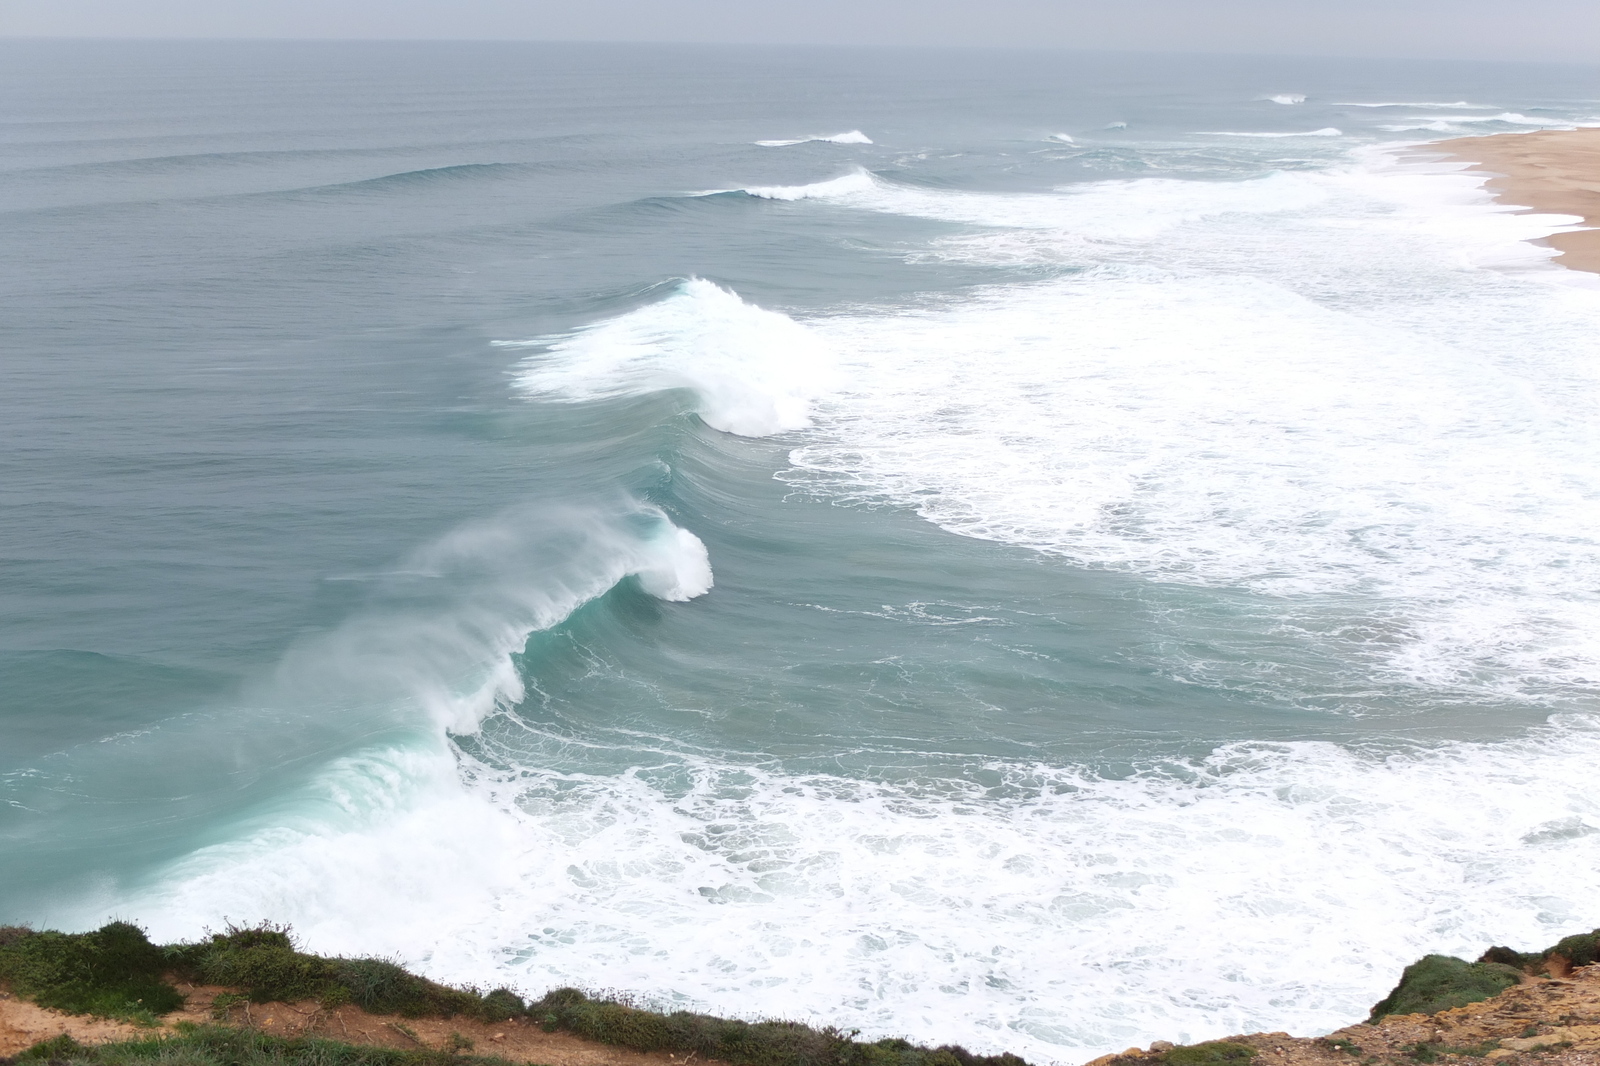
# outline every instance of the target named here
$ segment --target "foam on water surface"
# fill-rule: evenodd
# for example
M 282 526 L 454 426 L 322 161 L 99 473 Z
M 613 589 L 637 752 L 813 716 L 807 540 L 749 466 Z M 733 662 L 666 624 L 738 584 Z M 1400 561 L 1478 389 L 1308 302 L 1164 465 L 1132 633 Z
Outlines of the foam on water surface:
M 682 270 L 761 279 L 762 289 L 686 278 L 582 326 L 504 346 L 525 413 L 461 416 L 467 435 L 515 435 L 546 419 L 582 440 L 538 443 L 556 455 L 638 447 L 652 474 L 624 474 L 632 454 L 551 478 L 561 489 L 646 480 L 651 501 L 470 505 L 487 513 L 400 559 L 369 606 L 311 628 L 232 718 L 262 727 L 196 735 L 179 757 L 346 723 L 360 742 L 293 752 L 311 770 L 154 872 L 60 904 L 65 925 L 133 914 L 165 939 L 234 920 L 288 920 L 317 951 L 395 955 L 439 978 L 541 992 L 559 983 L 620 988 L 671 1006 L 790 1017 L 1067 1063 L 1156 1038 L 1194 1040 L 1250 1029 L 1323 1030 L 1358 1019 L 1419 953 L 1530 945 L 1600 923 L 1590 883 L 1600 841 L 1591 770 L 1600 751 L 1594 403 L 1598 289 L 1525 242 L 1569 223 L 1493 206 L 1474 177 L 1366 158 L 1320 170 L 1345 141 L 1331 127 L 1274 140 L 1209 138 L 1187 150 L 1241 181 L 1124 178 L 1064 185 L 1099 148 L 1025 148 L 1054 169 L 1005 171 L 1013 193 L 980 191 L 982 172 L 918 167 L 935 149 L 873 172 L 802 169 L 834 150 L 758 153 L 761 183 L 660 210 L 751 252 L 725 259 L 630 228 L 621 257 L 588 275 L 559 242 L 662 208 L 659 189 L 738 183 L 726 159 L 640 163 L 637 181 L 558 203 L 562 224 L 530 231 L 520 186 L 511 230 L 549 242 L 464 260 L 502 277 L 504 304 L 450 306 L 450 321 L 550 322 L 523 312 L 536 277 L 574 305 Z M 1109 770 L 1076 759 L 929 752 L 884 730 L 883 761 L 969 769 L 897 776 L 841 769 L 672 734 L 664 680 L 637 670 L 605 729 L 570 728 L 546 708 L 559 643 L 578 674 L 610 667 L 605 641 L 648 638 L 770 587 L 723 560 L 779 528 L 790 551 L 761 561 L 798 570 L 808 528 L 781 507 L 808 495 L 812 512 L 887 514 L 930 539 L 1115 584 L 1116 596 L 1152 604 L 1151 645 L 1238 609 L 1207 658 L 1179 639 L 1149 655 L 1174 687 L 1375 721 L 1363 744 L 1222 742 L 1200 722 L 1189 744 Z M 686 676 L 730 663 L 738 683 L 769 616 L 730 613 L 723 642 L 647 648 Z M 1039 106 L 982 165 L 1051 128 L 1158 128 L 1137 99 L 1075 111 Z M 1555 716 L 1522 735 L 1508 725 L 1407 745 L 1407 714 Z M 737 464 L 770 463 L 784 505 L 763 511 L 730 489 Z M 925 289 L 855 291 L 864 255 L 922 272 Z M 1190 111 L 1177 128 L 1253 129 L 1260 100 L 1232 114 Z M 915 676 L 928 652 L 914 633 L 871 665 Z M 1120 158 L 1174 173 L 1171 157 L 1116 136 Z M 828 242 L 850 248 L 797 280 L 785 272 Z M 589 155 L 572 161 L 586 189 L 621 163 Z M 673 142 L 729 148 L 723 118 Z M 1147 728 L 1138 690 L 1106 731 Z M 972 701 L 1011 699 L 1006 676 L 973 685 Z M 831 129 L 830 117 L 794 113 L 774 130 Z M 1449 123 L 1476 105 L 1403 104 Z M 804 309 L 740 293 L 808 293 Z M 504 219 L 473 218 L 471 233 L 505 235 Z M 1511 95 L 1487 122 L 1527 118 Z M 437 291 L 433 250 L 414 290 Z M 467 233 L 460 218 L 431 215 L 440 232 Z M 1322 91 L 1295 113 L 1316 126 Z M 694 705 L 707 720 L 744 708 Z M 856 130 L 819 140 L 867 146 Z
M 1407 962 L 1427 951 L 1477 952 L 1490 939 L 1533 945 L 1594 918 L 1588 874 L 1600 860 L 1600 811 L 1590 788 L 1600 723 L 1575 717 L 1508 746 L 1463 744 L 1384 758 L 1321 744 L 1233 745 L 1200 762 L 1155 767 L 1126 780 L 1106 780 L 1073 769 L 996 764 L 974 781 L 930 782 L 916 790 L 693 760 L 607 776 L 496 769 L 467 759 L 461 784 L 448 757 L 381 751 L 333 766 L 313 788 L 315 819 L 290 821 L 194 855 L 137 905 L 160 935 L 190 935 L 197 917 L 272 915 L 290 921 L 319 951 L 395 953 L 440 979 L 508 983 L 531 992 L 601 979 L 669 1006 L 792 1018 L 1016 1052 L 1038 1062 L 1071 1061 L 1159 1038 L 1192 1041 L 1263 1028 L 1319 1033 L 1359 1018 Z
M 585 343 L 651 367 L 646 378 L 695 388 L 712 425 L 747 433 L 816 427 L 784 476 L 819 493 L 907 505 L 947 529 L 1159 579 L 1281 595 L 1284 624 L 1305 625 L 1303 614 L 1381 615 L 1392 634 L 1368 648 L 1385 676 L 1443 690 L 1538 699 L 1593 696 L 1600 677 L 1600 602 L 1587 590 L 1600 582 L 1600 491 L 1590 461 L 1599 444 L 1589 412 L 1600 383 L 1600 292 L 1552 283 L 1566 272 L 1507 273 L 1484 266 L 1534 268 L 1549 252 L 1520 242 L 1550 232 L 1562 217 L 1515 215 L 1488 203 L 1478 176 L 1400 169 L 1375 156 L 1367 166 L 1219 184 L 1150 179 L 1012 196 L 943 192 L 898 186 L 863 173 L 790 191 L 789 197 L 1004 228 L 945 241 L 928 254 L 998 263 L 1023 259 L 1089 268 L 1059 280 L 994 287 L 925 308 L 833 314 L 803 325 L 696 281 L 669 299 L 580 334 Z M 577 398 L 636 379 L 562 345 L 529 367 L 522 384 Z M 636 351 L 636 322 L 665 315 L 675 324 Z M 753 391 L 730 407 L 735 378 Z
M 543 988 L 600 979 L 670 1006 L 793 1017 L 1064 1062 L 1159 1038 L 1192 1041 L 1258 1028 L 1321 1032 L 1361 1017 L 1403 965 L 1428 950 L 1473 954 L 1489 941 L 1534 945 L 1599 920 L 1588 882 L 1600 854 L 1600 812 L 1589 784 L 1600 747 L 1597 489 L 1592 477 L 1600 288 L 1561 281 L 1527 240 L 1561 223 L 1492 206 L 1475 177 L 1370 159 L 1362 166 L 1228 183 L 1131 181 L 1014 197 L 906 188 L 861 174 L 783 199 L 965 222 L 975 228 L 920 252 L 965 261 L 1055 264 L 1060 274 L 892 308 L 845 307 L 801 318 L 758 307 L 702 279 L 576 333 L 532 341 L 517 382 L 533 399 L 573 402 L 687 389 L 709 425 L 741 435 L 791 435 L 790 483 L 826 498 L 907 507 L 946 529 L 1164 583 L 1251 592 L 1288 635 L 1328 647 L 1373 686 L 1410 688 L 1424 702 L 1506 700 L 1574 710 L 1515 740 L 1422 746 L 1240 743 L 1107 776 L 1080 767 L 993 760 L 964 778 L 893 784 L 646 747 L 626 774 L 555 771 L 485 734 L 424 750 L 379 751 L 331 766 L 309 789 L 304 822 L 280 822 L 196 854 L 160 879 L 138 905 L 160 931 L 185 932 L 197 914 L 287 917 L 321 951 L 392 951 L 442 978 Z M 661 560 L 616 565 L 668 600 L 708 585 L 703 545 L 661 526 Z M 527 730 L 503 696 L 483 713 Z

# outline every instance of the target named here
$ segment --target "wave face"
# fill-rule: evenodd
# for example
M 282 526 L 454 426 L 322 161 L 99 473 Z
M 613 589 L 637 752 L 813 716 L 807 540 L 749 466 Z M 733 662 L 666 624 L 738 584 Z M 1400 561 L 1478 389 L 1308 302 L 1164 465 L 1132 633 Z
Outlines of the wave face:
M 1560 69 L 1262 61 L 808 52 L 537 45 L 1 44 L 0 87 L 21 104 L 0 178 L 15 263 L 7 323 L 34 360 L 0 361 L 0 430 L 26 460 L 8 481 L 0 642 L 0 919 L 79 927 L 131 915 L 172 939 L 231 921 L 287 920 L 316 951 L 393 956 L 449 982 L 618 989 L 667 1007 L 784 1017 L 1066 1063 L 1158 1039 L 1200 1040 L 1249 1029 L 1322 1032 L 1358 1019 L 1417 955 L 1539 943 L 1600 924 L 1591 882 L 1600 852 L 1592 769 L 1600 747 L 1599 285 L 1552 267 L 1537 239 L 1572 223 L 1493 204 L 1478 177 L 1399 153 L 1427 122 L 1484 131 L 1593 121 L 1592 87 Z M 758 133 L 836 129 L 840 114 L 870 130 L 785 142 L 749 143 Z

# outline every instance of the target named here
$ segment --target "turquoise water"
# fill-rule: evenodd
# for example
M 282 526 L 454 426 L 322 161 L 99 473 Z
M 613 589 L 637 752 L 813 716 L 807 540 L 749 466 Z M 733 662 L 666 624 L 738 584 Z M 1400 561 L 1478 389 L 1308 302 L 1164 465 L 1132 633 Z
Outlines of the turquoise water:
M 724 1013 L 783 1015 L 1066 1062 L 1157 1038 L 1198 1039 L 1248 1029 L 1327 1030 L 1359 1016 L 1417 954 L 1532 943 L 1600 923 L 1591 889 L 1600 822 L 1590 783 L 1597 750 L 1600 287 L 1528 243 L 1571 220 L 1511 212 L 1422 141 L 1600 122 L 1592 69 L 1014 53 L 458 44 L 212 44 L 4 43 L 0 409 L 5 500 L 0 621 L 0 919 L 78 927 L 130 915 L 170 938 L 233 921 L 286 920 L 318 951 L 391 954 L 447 981 L 611 988 Z

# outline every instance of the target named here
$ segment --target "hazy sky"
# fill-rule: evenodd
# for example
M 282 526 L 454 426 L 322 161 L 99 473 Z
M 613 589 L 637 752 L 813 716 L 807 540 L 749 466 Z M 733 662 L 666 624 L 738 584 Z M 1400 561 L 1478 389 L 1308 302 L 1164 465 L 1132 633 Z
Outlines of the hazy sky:
M 949 45 L 966 44 L 1091 49 L 1129 49 L 1491 58 L 1600 62 L 1600 0 L 0 0 L 0 36 L 418 38 Z

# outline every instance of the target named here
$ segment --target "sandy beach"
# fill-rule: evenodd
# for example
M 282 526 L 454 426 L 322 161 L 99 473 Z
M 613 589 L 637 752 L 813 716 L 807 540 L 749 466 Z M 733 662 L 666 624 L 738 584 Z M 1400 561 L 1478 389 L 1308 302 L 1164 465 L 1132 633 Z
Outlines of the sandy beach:
M 1500 200 L 1543 213 L 1557 213 L 1581 216 L 1588 227 L 1600 227 L 1600 128 L 1453 139 L 1432 146 L 1473 164 L 1472 169 L 1494 174 L 1487 186 Z M 1600 273 L 1600 228 L 1551 235 L 1546 242 L 1561 252 L 1554 262 L 1569 268 Z

